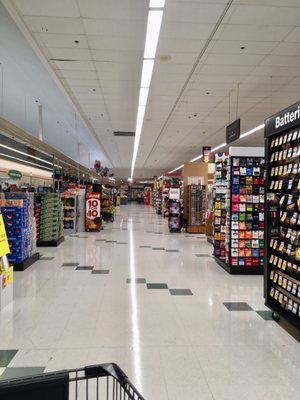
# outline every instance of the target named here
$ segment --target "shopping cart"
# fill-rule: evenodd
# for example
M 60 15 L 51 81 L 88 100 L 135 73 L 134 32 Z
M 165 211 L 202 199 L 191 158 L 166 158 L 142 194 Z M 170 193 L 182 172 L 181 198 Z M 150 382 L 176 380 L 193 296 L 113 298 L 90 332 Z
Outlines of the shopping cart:
M 27 377 L 13 379 L 5 381 L 0 381 L 0 399 L 3 400 L 145 400 L 142 396 L 132 384 L 118 365 L 111 363 L 88 366 L 82 369 L 66 370 Z

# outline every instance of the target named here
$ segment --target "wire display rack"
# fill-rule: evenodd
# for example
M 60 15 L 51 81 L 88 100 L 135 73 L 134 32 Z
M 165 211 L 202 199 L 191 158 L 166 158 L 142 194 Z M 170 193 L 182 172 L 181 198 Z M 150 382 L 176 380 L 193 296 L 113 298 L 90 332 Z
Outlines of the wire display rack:
M 22 400 L 26 399 L 35 400 L 108 400 L 145 400 L 143 397 L 129 380 L 126 375 L 119 366 L 113 363 L 93 365 L 79 369 L 58 371 L 22 378 L 17 378 L 0 382 L 0 399 L 11 400 Z

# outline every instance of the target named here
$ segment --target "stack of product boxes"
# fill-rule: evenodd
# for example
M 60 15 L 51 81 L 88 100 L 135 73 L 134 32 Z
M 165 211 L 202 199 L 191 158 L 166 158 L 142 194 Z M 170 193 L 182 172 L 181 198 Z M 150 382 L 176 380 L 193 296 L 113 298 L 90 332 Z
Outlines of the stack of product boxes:
M 8 256 L 9 261 L 13 263 L 21 263 L 29 257 L 29 222 L 28 199 L 9 200 L 11 199 L 1 199 L 0 202 L 1 211 L 5 223 L 6 231 L 11 253 Z
M 36 237 L 36 225 L 34 205 L 34 193 L 26 193 L 26 194 L 28 201 L 28 206 L 29 226 L 29 254 L 30 256 L 36 253 L 37 249 L 36 248 L 37 235 Z
M 39 239 L 41 242 L 48 241 L 55 241 L 59 239 L 60 235 L 60 225 L 59 214 L 61 210 L 61 203 L 57 193 L 47 193 L 42 195 L 41 199 L 41 203 L 40 226 Z

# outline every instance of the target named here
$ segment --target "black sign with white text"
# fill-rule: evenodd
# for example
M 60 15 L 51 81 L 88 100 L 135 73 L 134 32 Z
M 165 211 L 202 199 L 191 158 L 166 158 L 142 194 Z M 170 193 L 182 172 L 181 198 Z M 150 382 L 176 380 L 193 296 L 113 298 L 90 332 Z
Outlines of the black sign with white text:
M 226 127 L 226 143 L 229 144 L 238 139 L 239 139 L 240 135 L 240 119 L 238 119 Z
M 281 132 L 291 128 L 300 126 L 300 102 L 298 102 L 293 105 L 287 108 L 265 120 L 265 137 L 269 137 L 275 133 Z

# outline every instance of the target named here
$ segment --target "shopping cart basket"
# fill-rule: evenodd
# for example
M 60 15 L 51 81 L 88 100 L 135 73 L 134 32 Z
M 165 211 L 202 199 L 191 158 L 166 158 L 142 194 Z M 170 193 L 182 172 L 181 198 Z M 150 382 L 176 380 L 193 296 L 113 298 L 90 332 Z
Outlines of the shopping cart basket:
M 108 364 L 93 365 L 80 369 L 70 370 L 66 370 L 21 378 L 17 378 L 0 382 L 0 399 L 3 400 L 145 400 L 142 396 L 131 383 L 125 374 L 117 364 L 110 363 Z

